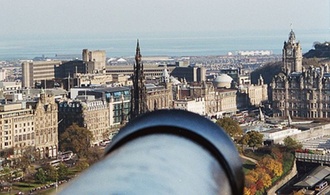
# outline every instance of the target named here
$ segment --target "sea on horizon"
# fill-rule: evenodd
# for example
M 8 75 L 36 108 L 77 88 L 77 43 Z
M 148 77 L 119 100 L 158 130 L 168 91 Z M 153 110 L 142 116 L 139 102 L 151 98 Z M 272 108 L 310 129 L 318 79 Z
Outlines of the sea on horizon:
M 122 33 L 90 35 L 86 34 L 74 35 L 61 34 L 53 35 L 26 35 L 0 36 L 0 60 L 19 59 L 30 59 L 43 56 L 51 58 L 57 55 L 72 55 L 81 56 L 82 49 L 97 50 L 105 50 L 108 57 L 127 57 L 134 56 L 136 43 L 139 38 L 142 56 L 206 56 L 225 55 L 229 52 L 236 54 L 239 51 L 264 50 L 272 51 L 273 54 L 281 54 L 284 41 L 288 39 L 289 29 L 287 32 L 279 31 L 261 32 L 257 31 L 253 32 L 236 32 L 232 33 L 228 32 L 214 32 L 192 33 L 187 32 L 175 33 Z M 314 30 L 308 31 L 295 31 L 297 40 L 300 41 L 304 54 L 313 48 L 313 43 L 317 41 L 320 42 L 330 41 L 330 31 L 327 29 L 318 31 Z

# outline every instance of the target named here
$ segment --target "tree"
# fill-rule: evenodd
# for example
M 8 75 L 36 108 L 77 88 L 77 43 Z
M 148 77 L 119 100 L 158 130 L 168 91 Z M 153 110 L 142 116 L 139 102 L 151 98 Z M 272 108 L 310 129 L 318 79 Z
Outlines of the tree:
M 11 174 L 11 169 L 9 167 L 5 167 L 3 168 L 5 169 L 1 170 L 0 175 L 0 179 L 8 182 L 11 182 L 12 179 Z
M 65 151 L 70 150 L 77 154 L 80 157 L 84 157 L 88 156 L 88 151 L 91 146 L 91 142 L 93 138 L 92 133 L 87 129 L 83 127 L 81 127 L 74 123 L 74 124 L 65 129 L 65 131 L 60 135 L 59 142 L 60 147 L 61 151 Z
M 17 163 L 18 167 L 22 169 L 26 174 L 29 169 L 29 168 L 35 160 L 38 160 L 38 155 L 36 153 L 35 147 L 29 146 L 25 148 L 24 148 L 21 155 L 18 160 Z
M 43 168 L 39 168 L 36 173 L 35 176 L 35 180 L 40 183 L 45 183 L 47 178 L 46 173 Z
M 58 175 L 58 179 L 61 180 L 63 180 L 67 178 L 69 171 L 67 165 L 66 167 L 63 163 L 59 163 L 61 164 L 59 165 L 57 171 Z
M 242 136 L 243 132 L 240 126 L 239 127 L 239 123 L 230 118 L 226 117 L 221 119 L 220 119 L 216 122 L 219 126 L 223 128 L 223 129 L 231 138 L 236 139 L 237 139 Z
M 78 171 L 82 171 L 88 168 L 89 166 L 88 162 L 85 160 L 79 160 L 79 161 L 76 166 L 76 168 Z
M 58 178 L 58 173 L 56 168 L 50 165 L 47 165 L 43 168 L 46 174 L 46 180 L 49 181 L 56 181 Z
M 91 147 L 93 148 L 89 148 L 87 160 L 88 160 L 88 164 L 92 165 L 93 164 L 101 159 L 103 155 L 103 151 L 101 151 L 97 148 L 95 147 Z
M 272 183 L 270 175 L 266 172 L 266 170 L 261 168 L 257 168 L 256 171 L 259 175 L 258 176 L 259 181 L 261 185 L 261 187 L 259 188 L 258 187 L 257 185 L 257 189 L 262 189 L 271 186 Z
M 263 168 L 272 176 L 277 176 L 277 177 L 282 175 L 283 173 L 283 168 L 282 163 L 268 156 L 267 156 L 263 158 L 258 162 L 257 168 Z
M 247 136 L 247 144 L 254 149 L 256 147 L 258 147 L 262 145 L 262 141 L 263 135 L 260 133 L 256 131 L 250 131 L 244 136 Z
M 295 150 L 300 149 L 302 148 L 302 144 L 297 142 L 297 141 L 292 138 L 289 136 L 287 137 L 283 140 L 283 142 L 285 147 L 290 151 L 294 151 Z

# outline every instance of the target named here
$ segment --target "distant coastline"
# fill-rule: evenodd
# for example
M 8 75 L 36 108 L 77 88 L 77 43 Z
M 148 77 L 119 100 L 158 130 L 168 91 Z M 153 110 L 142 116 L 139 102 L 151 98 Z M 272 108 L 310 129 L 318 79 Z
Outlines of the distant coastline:
M 225 55 L 229 52 L 234 54 L 239 51 L 260 50 L 270 50 L 274 54 L 281 54 L 283 43 L 286 39 L 289 32 L 289 28 L 286 32 L 281 31 L 259 32 L 238 32 L 232 33 L 226 32 L 180 33 L 125 33 L 121 34 L 77 35 L 26 35 L 22 36 L 16 35 L 11 36 L 7 35 L 0 38 L 0 60 L 19 59 L 31 59 L 42 56 L 51 58 L 57 55 L 62 55 L 81 56 L 82 49 L 87 48 L 93 50 L 106 50 L 107 57 L 128 57 L 133 55 L 137 37 L 140 39 L 141 51 L 144 56 L 196 56 Z M 304 53 L 311 49 L 315 41 L 323 42 L 330 38 L 329 30 L 294 31 L 303 48 Z

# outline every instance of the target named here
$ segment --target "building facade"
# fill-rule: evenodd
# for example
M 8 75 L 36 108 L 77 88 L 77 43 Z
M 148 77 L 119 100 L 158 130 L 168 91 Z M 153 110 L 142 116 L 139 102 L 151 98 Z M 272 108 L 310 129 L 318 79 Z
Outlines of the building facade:
M 0 150 L 13 148 L 14 157 L 20 156 L 26 147 L 34 147 L 40 159 L 47 158 L 55 158 L 57 155 L 58 142 L 57 113 L 57 106 L 53 96 L 47 95 L 45 93 L 41 93 L 39 98 L 34 101 L 26 102 L 25 101 L 8 103 L 0 105 L 0 138 L 1 136 Z
M 23 151 L 25 147 L 30 146 L 35 147 L 35 129 L 34 116 L 32 108 L 26 108 L 26 104 L 22 103 L 12 103 L 10 104 L 4 104 L 0 105 L 0 150 L 13 149 L 14 156 L 20 155 Z
M 41 82 L 45 80 L 51 80 L 55 79 L 55 69 L 61 65 L 63 63 L 60 61 L 37 61 L 33 62 L 27 61 L 22 63 L 22 87 L 31 88 L 35 87 L 35 83 Z
M 106 54 L 105 50 L 100 50 L 90 51 L 87 49 L 83 49 L 82 54 L 82 58 L 84 62 L 93 62 L 92 66 L 93 72 L 91 73 L 102 73 L 105 71 L 106 65 Z
M 287 116 L 306 118 L 330 118 L 330 77 L 329 68 L 326 64 L 319 67 L 310 66 L 306 68 L 302 66 L 302 53 L 300 43 L 296 41 L 294 32 L 291 30 L 288 41 L 284 42 L 282 57 L 283 66 L 282 68 L 282 72 L 275 76 L 274 77 L 272 83 L 272 93 L 274 116 L 289 117 Z
M 67 128 L 74 123 L 89 130 L 93 136 L 90 141 L 92 145 L 98 145 L 102 140 L 106 139 L 106 134 L 110 125 L 109 124 L 109 107 L 107 101 L 97 100 L 89 95 L 90 96 L 84 96 L 79 100 L 63 101 L 58 103 L 59 107 L 58 117 L 60 122 L 59 127 L 59 132 L 64 132 L 66 128 Z
M 178 100 L 174 101 L 173 106 L 174 109 L 181 109 L 196 113 L 201 115 L 204 116 L 206 115 L 205 108 L 205 100 L 202 98 L 196 98 L 198 99 L 190 100 Z
M 35 140 L 35 144 L 36 150 L 40 157 L 41 158 L 53 158 L 57 156 L 58 150 L 58 107 L 56 103 L 53 95 L 46 94 L 44 91 L 42 91 L 37 101 L 31 102 L 27 102 L 28 106 L 31 106 L 34 112 L 34 122 Z
M 145 85 L 146 89 L 146 93 L 147 93 L 146 97 L 147 111 L 151 111 L 161 109 L 168 109 L 173 108 L 173 96 L 172 85 L 169 83 L 167 82 L 162 85 L 147 84 Z

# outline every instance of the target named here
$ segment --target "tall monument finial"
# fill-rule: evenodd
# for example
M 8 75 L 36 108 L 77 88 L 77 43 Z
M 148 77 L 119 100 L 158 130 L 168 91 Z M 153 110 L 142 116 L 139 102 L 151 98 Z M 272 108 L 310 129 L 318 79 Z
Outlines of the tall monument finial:
M 141 55 L 139 43 L 139 39 L 137 39 L 136 53 L 135 57 L 136 61 L 140 61 L 142 56 Z
M 139 41 L 137 38 L 137 42 L 135 60 L 134 68 L 133 81 L 132 93 L 131 102 L 131 119 L 132 119 L 143 113 L 147 112 L 146 103 L 146 91 L 144 84 L 144 79 L 145 81 L 144 75 L 143 64 L 141 58 L 142 58 L 140 50 Z

